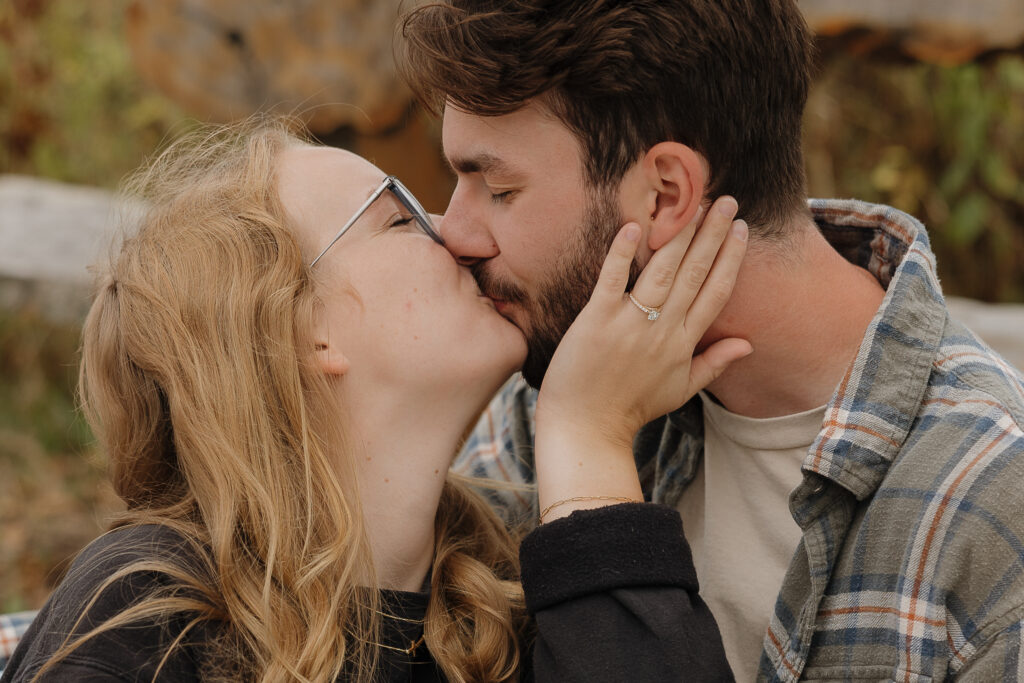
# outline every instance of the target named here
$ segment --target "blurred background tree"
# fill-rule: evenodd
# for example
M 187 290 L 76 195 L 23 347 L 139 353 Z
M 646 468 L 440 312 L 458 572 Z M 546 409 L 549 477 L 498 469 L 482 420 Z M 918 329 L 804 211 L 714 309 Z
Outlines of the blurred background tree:
M 268 17 L 256 0 L 192 0 L 187 13 L 173 13 L 180 0 L 1 0 L 0 5 L 0 174 L 15 173 L 110 188 L 167 139 L 192 125 L 190 117 L 217 118 L 233 103 L 243 116 L 255 105 L 274 103 L 291 89 L 301 93 L 285 110 L 305 116 L 320 138 L 372 158 L 385 170 L 399 173 L 432 211 L 442 211 L 453 183 L 441 165 L 437 124 L 407 105 L 403 88 L 387 79 L 390 33 L 360 28 L 353 40 L 377 40 L 378 48 L 341 49 L 334 60 L 364 81 L 341 81 L 336 69 L 314 69 L 316 46 L 329 51 L 338 47 L 317 38 L 316 29 L 338 25 L 338 12 L 373 8 L 373 21 L 393 22 L 399 0 L 341 0 L 266 4 L 279 14 Z M 991 0 L 1015 11 L 1009 22 L 996 16 L 996 26 L 1018 36 L 1015 45 L 994 47 L 977 36 L 924 36 L 906 25 L 863 28 L 854 19 L 830 20 L 828 0 L 802 0 L 801 7 L 823 13 L 811 20 L 821 33 L 821 65 L 805 116 L 805 148 L 811 196 L 854 197 L 889 204 L 920 217 L 929 228 L 946 293 L 995 302 L 1024 302 L 1024 16 L 1019 0 Z M 104 527 L 104 516 L 118 507 L 86 427 L 73 411 L 78 326 L 51 323 L 32 310 L 0 311 L 0 612 L 40 606 L 66 560 Z M 290 30 L 315 32 L 299 41 L 288 32 L 289 7 L 315 13 Z M 858 8 L 893 8 L 901 4 L 864 2 Z M 955 5 L 949 0 L 929 0 L 933 9 Z M 370 104 L 353 107 L 348 98 L 364 97 Z M 217 5 L 220 14 L 195 9 Z M 972 12 L 976 3 L 958 3 Z

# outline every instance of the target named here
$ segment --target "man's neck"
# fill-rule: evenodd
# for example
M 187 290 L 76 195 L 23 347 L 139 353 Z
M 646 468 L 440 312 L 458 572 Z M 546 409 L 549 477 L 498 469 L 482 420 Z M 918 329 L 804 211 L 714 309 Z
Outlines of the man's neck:
M 752 240 L 730 302 L 709 332 L 711 338 L 737 336 L 749 340 L 755 352 L 732 365 L 724 374 L 707 388 L 729 411 L 752 417 L 774 417 L 802 412 L 828 403 L 858 351 L 866 329 L 884 298 L 884 289 L 867 271 L 845 260 L 821 235 L 810 219 L 792 227 L 793 237 L 786 245 L 768 245 Z

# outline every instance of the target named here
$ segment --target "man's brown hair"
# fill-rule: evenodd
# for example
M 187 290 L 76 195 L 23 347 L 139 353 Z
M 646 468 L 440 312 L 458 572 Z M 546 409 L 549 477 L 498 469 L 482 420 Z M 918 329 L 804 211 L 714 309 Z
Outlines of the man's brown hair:
M 614 187 L 642 154 L 659 141 L 676 141 L 704 155 L 710 167 L 707 196 L 731 194 L 739 201 L 740 213 L 756 233 L 766 237 L 796 212 L 806 212 L 804 171 L 801 147 L 801 121 L 810 78 L 812 41 L 803 17 L 792 0 L 451 0 L 414 9 L 402 22 L 398 65 L 421 101 L 437 115 L 447 103 L 470 114 L 486 116 L 511 113 L 537 97 L 580 139 L 588 180 L 597 187 Z

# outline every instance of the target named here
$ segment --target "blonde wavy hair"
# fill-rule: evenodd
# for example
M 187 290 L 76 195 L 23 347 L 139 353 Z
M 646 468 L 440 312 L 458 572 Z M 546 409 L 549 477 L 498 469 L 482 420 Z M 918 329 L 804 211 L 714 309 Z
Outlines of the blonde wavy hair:
M 185 619 L 186 627 L 163 659 L 199 625 L 213 626 L 203 675 L 210 679 L 325 681 L 343 674 L 353 680 L 372 681 L 378 655 L 380 605 L 374 578 L 353 466 L 354 459 L 329 381 L 313 362 L 312 320 L 318 303 L 307 255 L 302 254 L 275 189 L 275 163 L 282 149 L 305 142 L 280 122 L 249 122 L 243 125 L 203 129 L 177 141 L 129 179 L 126 193 L 144 201 L 145 213 L 103 274 L 83 332 L 79 398 L 92 428 L 109 457 L 112 482 L 128 509 L 112 526 L 161 524 L 187 540 L 189 563 L 154 557 L 132 563 L 107 579 L 92 600 L 110 584 L 135 572 L 160 572 L 172 582 L 95 629 L 65 643 L 39 674 L 96 634 L 142 620 Z M 425 642 L 450 682 L 515 680 L 524 621 L 515 544 L 499 519 L 477 495 L 450 476 L 438 512 Z

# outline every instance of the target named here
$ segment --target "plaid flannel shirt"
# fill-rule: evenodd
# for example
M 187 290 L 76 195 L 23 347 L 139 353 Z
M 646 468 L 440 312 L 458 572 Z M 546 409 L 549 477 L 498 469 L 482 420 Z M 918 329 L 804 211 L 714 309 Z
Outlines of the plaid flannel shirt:
M 6 614 L 0 614 L 0 673 L 1 675 L 8 661 L 36 615 L 35 611 L 22 612 Z
M 782 585 L 765 639 L 758 680 L 784 681 L 807 680 L 987 681 L 1024 679 L 1024 377 L 946 313 L 925 228 L 915 219 L 891 208 L 854 201 L 812 200 L 810 205 L 822 233 L 845 258 L 869 270 L 888 291 L 854 359 L 827 408 L 822 428 L 803 462 L 803 481 L 791 495 L 789 508 L 803 535 Z M 537 395 L 517 376 L 500 391 L 470 436 L 454 468 L 466 474 L 522 484 L 532 482 L 532 413 Z M 642 428 L 634 446 L 647 499 L 675 506 L 694 475 L 703 453 L 703 428 L 699 402 L 694 401 Z M 536 498 L 529 489 L 487 492 L 507 518 L 536 516 Z

